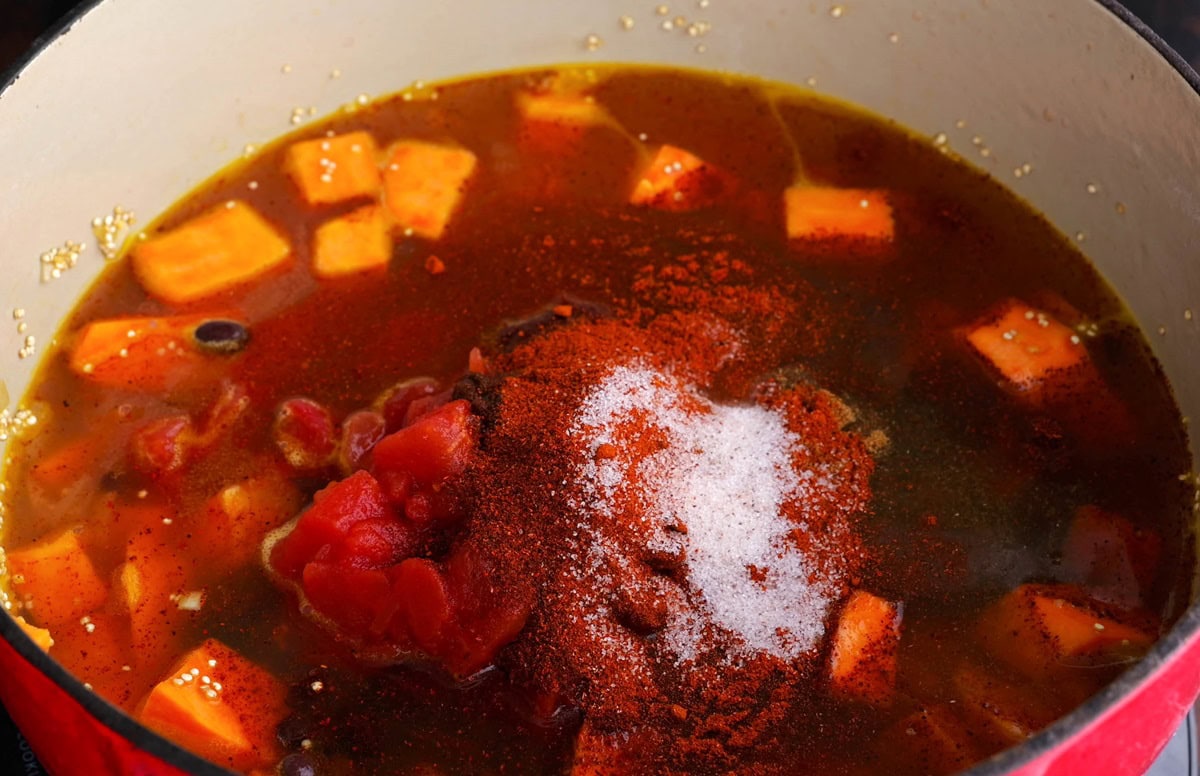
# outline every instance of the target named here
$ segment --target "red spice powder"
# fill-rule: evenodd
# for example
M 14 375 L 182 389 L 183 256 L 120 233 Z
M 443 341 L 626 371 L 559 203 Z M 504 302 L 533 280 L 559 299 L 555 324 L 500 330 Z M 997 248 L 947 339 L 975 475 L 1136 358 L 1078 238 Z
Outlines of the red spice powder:
M 604 320 L 560 319 L 560 325 L 488 360 L 490 376 L 499 380 L 500 402 L 478 464 L 466 481 L 475 510 L 463 534 L 494 570 L 496 589 L 534 584 L 539 600 L 525 629 L 499 660 L 516 682 L 530 688 L 543 715 L 563 706 L 581 709 L 593 735 L 608 736 L 642 767 L 709 770 L 745 767 L 780 743 L 782 727 L 804 706 L 805 681 L 821 660 L 819 635 L 828 623 L 825 605 L 796 606 L 815 621 L 784 624 L 764 636 L 750 611 L 744 623 L 733 600 L 720 617 L 722 590 L 697 587 L 700 566 L 711 570 L 729 548 L 703 538 L 722 535 L 721 515 L 663 514 L 663 491 L 679 484 L 662 476 L 662 460 L 689 461 L 717 451 L 674 449 L 694 423 L 704 431 L 734 412 L 775 424 L 786 443 L 758 453 L 783 455 L 780 471 L 762 471 L 761 461 L 730 461 L 739 471 L 804 485 L 782 490 L 767 519 L 785 525 L 773 558 L 718 572 L 765 596 L 808 586 L 816 604 L 841 599 L 866 560 L 853 523 L 867 509 L 872 460 L 860 436 L 844 428 L 852 415 L 834 396 L 813 387 L 766 380 L 754 344 L 769 343 L 796 324 L 796 307 L 774 289 L 753 287 L 746 269 L 720 252 L 644 269 L 636 290 L 647 305 Z M 745 386 L 739 409 L 712 402 L 706 396 L 717 382 Z M 617 375 L 636 375 L 659 402 L 627 407 L 620 402 L 638 399 Z M 598 404 L 615 411 L 606 433 L 581 423 L 585 408 Z M 803 562 L 808 579 L 780 579 L 787 563 Z M 686 514 L 687 492 L 674 497 Z M 757 504 L 762 494 L 740 495 Z M 603 480 L 616 471 L 620 481 Z

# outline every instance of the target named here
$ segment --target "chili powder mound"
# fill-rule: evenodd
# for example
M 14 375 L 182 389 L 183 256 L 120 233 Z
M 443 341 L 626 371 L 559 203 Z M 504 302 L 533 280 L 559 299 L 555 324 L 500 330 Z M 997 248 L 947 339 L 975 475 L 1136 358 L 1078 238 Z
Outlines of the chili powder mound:
M 653 316 L 644 310 L 611 318 L 570 320 L 492 358 L 487 370 L 498 395 L 479 459 L 467 481 L 474 509 L 464 536 L 493 570 L 496 587 L 531 585 L 540 592 L 531 618 L 500 659 L 515 681 L 532 689 L 542 714 L 567 706 L 583 710 L 591 735 L 619 737 L 623 753 L 642 764 L 707 770 L 751 762 L 781 741 L 781 729 L 803 709 L 804 679 L 816 665 L 831 606 L 846 594 L 866 560 L 853 523 L 868 507 L 873 462 L 861 437 L 847 429 L 848 409 L 835 397 L 814 387 L 760 379 L 739 403 L 718 403 L 709 398 L 715 383 L 745 367 L 746 343 L 777 332 L 778 316 L 743 316 L 736 326 L 723 316 L 677 310 Z M 682 284 L 666 290 L 678 301 L 689 293 Z

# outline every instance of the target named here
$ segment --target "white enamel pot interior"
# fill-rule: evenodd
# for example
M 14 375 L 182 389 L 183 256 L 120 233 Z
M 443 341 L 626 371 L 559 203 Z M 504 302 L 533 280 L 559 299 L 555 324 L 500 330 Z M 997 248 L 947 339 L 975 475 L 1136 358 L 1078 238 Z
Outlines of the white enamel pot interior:
M 463 0 L 453 3 L 424 0 L 104 0 L 81 12 L 6 84 L 0 100 L 0 311 L 24 308 L 27 332 L 0 326 L 0 373 L 15 404 L 59 322 L 104 264 L 89 225 L 117 205 L 133 210 L 143 224 L 251 145 L 289 131 L 294 110 L 324 116 L 361 95 L 386 95 L 414 82 L 544 63 L 618 61 L 651 62 L 746 73 L 797 84 L 865 106 L 932 138 L 944 135 L 949 146 L 1014 189 L 1081 245 L 1121 293 L 1148 332 L 1185 415 L 1200 418 L 1200 318 L 1184 315 L 1200 308 L 1200 100 L 1196 77 L 1153 36 L 1113 5 L 1095 0 L 815 0 L 691 0 L 671 12 L 711 23 L 703 37 L 665 30 L 652 0 Z M 1200 627 L 1200 609 L 1195 604 L 1149 657 L 1094 701 L 1022 747 L 981 766 L 987 773 L 1019 768 L 1070 737 L 1171 660 Z M 76 267 L 42 284 L 38 256 L 67 239 L 88 244 Z M 1181 709 L 1192 700 L 1171 698 Z

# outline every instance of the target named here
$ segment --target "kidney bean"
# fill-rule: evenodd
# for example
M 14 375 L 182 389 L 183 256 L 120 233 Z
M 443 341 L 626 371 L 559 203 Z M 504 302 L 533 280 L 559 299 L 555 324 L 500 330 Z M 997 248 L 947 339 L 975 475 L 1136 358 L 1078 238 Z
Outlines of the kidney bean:
M 369 455 L 375 444 L 383 438 L 386 432 L 386 424 L 383 414 L 370 410 L 362 410 L 352 414 L 343 421 L 341 431 L 341 438 L 337 458 L 339 467 L 345 475 L 362 468 L 366 468 L 369 462 Z
M 427 377 L 416 377 L 399 382 L 382 395 L 376 406 L 385 419 L 387 433 L 391 433 L 405 426 L 410 406 L 414 401 L 434 395 L 439 391 L 440 385 L 435 379 Z
M 288 463 L 297 470 L 308 471 L 320 469 L 328 465 L 335 451 L 337 440 L 332 416 L 326 408 L 316 402 L 306 398 L 295 398 L 283 402 L 277 410 L 273 428 L 274 441 Z

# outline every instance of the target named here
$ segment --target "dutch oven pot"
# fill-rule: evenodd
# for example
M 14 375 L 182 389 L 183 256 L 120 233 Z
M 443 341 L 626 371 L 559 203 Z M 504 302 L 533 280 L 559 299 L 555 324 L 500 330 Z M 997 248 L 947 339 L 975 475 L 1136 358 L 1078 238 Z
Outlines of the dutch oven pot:
M 79 13 L 6 83 L 0 97 L 0 223 L 3 308 L 25 308 L 29 331 L 45 342 L 103 263 L 94 247 L 54 284 L 39 284 L 39 255 L 52 245 L 90 238 L 89 222 L 119 204 L 149 219 L 253 144 L 287 132 L 294 108 L 328 113 L 362 95 L 390 94 L 410 82 L 547 63 L 599 61 L 650 62 L 735 71 L 798 84 L 851 101 L 945 142 L 1008 185 L 1082 245 L 1126 300 L 1147 331 L 1167 330 L 1152 341 L 1185 416 L 1200 417 L 1200 326 L 1183 312 L 1200 306 L 1200 80 L 1156 37 L 1113 2 L 1092 0 L 693 0 L 671 11 L 711 21 L 711 31 L 699 38 L 664 30 L 651 0 L 461 0 L 451 3 L 422 0 L 104 0 Z M 1136 773 L 1149 766 L 1200 690 L 1200 603 L 1195 603 L 1144 659 L 1089 702 L 1032 739 L 977 766 L 973 774 Z M 56 774 L 222 772 L 152 734 L 96 697 L 36 648 L 7 615 L 0 617 L 0 696 L 46 765 Z M 0 332 L 0 372 L 12 397 L 22 395 L 37 358 L 17 358 L 25 339 L 12 326 Z M 628 31 L 618 21 L 627 13 L 636 21 Z

